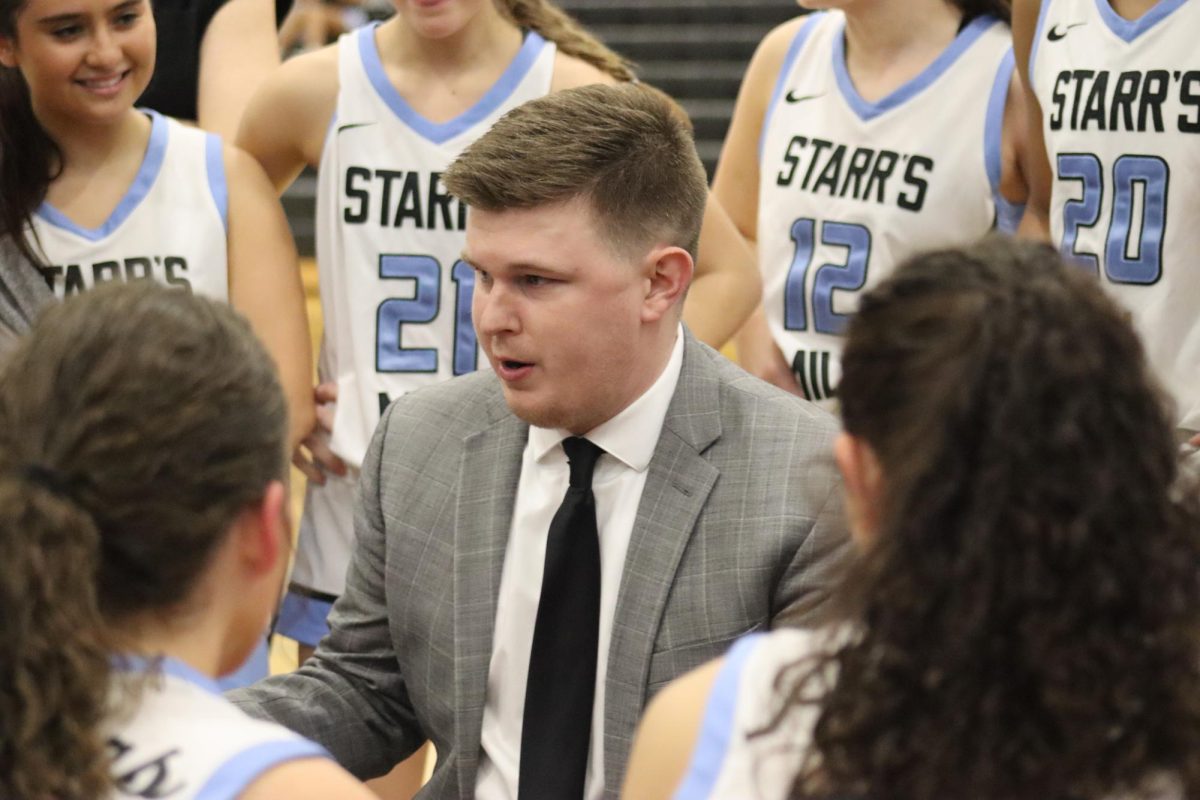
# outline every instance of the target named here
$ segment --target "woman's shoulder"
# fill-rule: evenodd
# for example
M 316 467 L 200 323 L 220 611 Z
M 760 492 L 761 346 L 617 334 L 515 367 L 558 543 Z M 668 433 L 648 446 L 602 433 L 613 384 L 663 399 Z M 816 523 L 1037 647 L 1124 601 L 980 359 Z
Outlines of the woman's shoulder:
M 618 81 L 611 75 L 590 62 L 576 56 L 568 55 L 560 50 L 555 53 L 555 58 L 550 88 L 551 92 L 594 84 L 614 84 Z

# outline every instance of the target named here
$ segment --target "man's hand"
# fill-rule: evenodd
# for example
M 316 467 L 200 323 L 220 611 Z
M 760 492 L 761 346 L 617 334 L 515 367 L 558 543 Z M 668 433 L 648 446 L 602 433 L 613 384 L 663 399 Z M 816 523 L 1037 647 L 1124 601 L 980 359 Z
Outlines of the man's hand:
M 325 474 L 330 472 L 339 476 L 347 475 L 347 466 L 329 447 L 338 392 L 337 384 L 333 381 L 317 385 L 314 390 L 314 401 L 316 406 L 315 423 L 313 428 L 297 447 L 293 453 L 292 462 L 309 480 L 319 485 L 324 485 L 326 481 Z

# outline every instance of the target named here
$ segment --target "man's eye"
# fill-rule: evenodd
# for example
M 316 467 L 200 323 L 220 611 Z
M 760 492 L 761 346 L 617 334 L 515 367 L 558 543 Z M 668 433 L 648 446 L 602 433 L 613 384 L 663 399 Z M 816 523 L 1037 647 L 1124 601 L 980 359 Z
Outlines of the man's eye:
M 534 286 L 532 287 L 543 286 L 549 282 L 547 278 L 539 275 L 526 275 L 522 277 L 522 282 L 527 286 Z

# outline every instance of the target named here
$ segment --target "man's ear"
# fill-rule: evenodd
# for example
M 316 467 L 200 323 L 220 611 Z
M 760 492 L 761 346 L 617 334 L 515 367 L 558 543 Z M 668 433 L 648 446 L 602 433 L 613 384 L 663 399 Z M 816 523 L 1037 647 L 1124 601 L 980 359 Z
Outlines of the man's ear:
M 247 507 L 239 518 L 240 550 L 243 564 L 255 574 L 273 571 L 281 558 L 286 558 L 288 543 L 287 539 L 290 535 L 288 517 L 288 493 L 282 482 L 277 480 L 270 483 L 259 501 Z
M 657 246 L 646 256 L 645 271 L 647 282 L 647 292 L 643 305 L 642 318 L 643 322 L 655 322 L 667 315 L 671 310 L 682 304 L 684 296 L 692 280 L 694 265 L 691 255 L 685 249 L 675 246 Z

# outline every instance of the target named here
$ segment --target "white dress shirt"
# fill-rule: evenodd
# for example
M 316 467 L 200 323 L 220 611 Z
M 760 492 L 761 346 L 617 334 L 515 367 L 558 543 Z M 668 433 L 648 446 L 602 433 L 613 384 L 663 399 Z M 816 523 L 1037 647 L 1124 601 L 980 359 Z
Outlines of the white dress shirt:
M 549 526 L 568 488 L 569 466 L 560 442 L 572 435 L 568 430 L 531 427 L 523 457 L 512 523 L 502 570 L 481 734 L 482 748 L 475 795 L 481 800 L 517 800 L 521 738 L 527 674 L 539 600 Z M 585 800 L 601 799 L 604 789 L 603 748 L 603 715 L 608 654 L 613 620 L 625 559 L 648 469 L 682 367 L 683 337 L 680 329 L 665 369 L 649 389 L 616 416 L 587 433 L 585 437 L 605 451 L 597 463 L 593 478 L 601 561 L 601 589 L 596 680 Z

